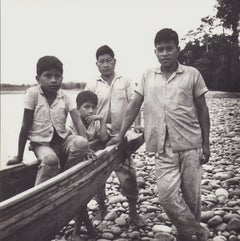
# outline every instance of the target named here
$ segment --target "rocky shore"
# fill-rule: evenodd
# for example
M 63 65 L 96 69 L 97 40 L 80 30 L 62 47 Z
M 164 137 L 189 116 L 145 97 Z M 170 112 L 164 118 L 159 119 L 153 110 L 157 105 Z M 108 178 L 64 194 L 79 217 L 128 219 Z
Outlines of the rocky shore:
M 240 240 L 240 98 L 215 98 L 209 97 L 207 100 L 210 113 L 211 123 L 211 131 L 210 135 L 211 149 L 211 157 L 209 163 L 203 166 L 202 179 L 202 214 L 201 223 L 210 229 L 210 237 L 209 241 L 235 241 Z M 132 240 L 143 241 L 174 241 L 176 236 L 176 229 L 171 223 L 161 207 L 158 200 L 155 181 L 154 162 L 153 156 L 145 152 L 143 146 L 133 155 L 136 165 L 140 192 L 138 205 L 140 214 L 144 217 L 147 222 L 147 226 L 143 228 L 139 228 L 133 225 L 128 218 L 128 204 L 125 197 L 120 194 L 119 182 L 114 173 L 109 177 L 107 183 L 108 209 L 108 213 L 103 221 L 93 221 L 99 233 L 98 241 L 128 241 Z M 72 221 L 52 240 L 71 241 L 74 221 Z M 90 217 L 94 220 L 97 209 L 96 201 L 92 200 L 88 205 Z M 86 229 L 82 227 L 82 240 L 91 240 L 86 233 Z

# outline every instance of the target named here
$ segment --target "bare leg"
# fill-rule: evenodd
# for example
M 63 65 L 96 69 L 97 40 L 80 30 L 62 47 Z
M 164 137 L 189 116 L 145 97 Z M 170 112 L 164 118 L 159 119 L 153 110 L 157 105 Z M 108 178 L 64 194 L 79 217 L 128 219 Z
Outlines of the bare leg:
M 98 220 L 103 220 L 107 212 L 107 208 L 105 202 L 106 196 L 105 187 L 105 183 L 103 186 L 99 188 L 99 190 L 96 195 L 96 199 L 99 207 L 99 210 L 96 215 L 95 219 Z
M 137 210 L 137 199 L 127 197 L 127 198 L 129 205 L 129 216 L 132 222 L 136 225 L 140 227 L 142 227 L 146 225 L 145 221 L 142 218 L 138 213 Z

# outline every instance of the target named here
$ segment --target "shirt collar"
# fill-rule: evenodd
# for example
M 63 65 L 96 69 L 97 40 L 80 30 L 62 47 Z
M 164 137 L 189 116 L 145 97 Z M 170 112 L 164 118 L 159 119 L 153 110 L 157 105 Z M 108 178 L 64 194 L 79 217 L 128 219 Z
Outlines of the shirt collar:
M 116 73 L 115 74 L 114 78 L 112 82 L 112 83 L 117 79 L 121 78 L 122 76 Z M 106 82 L 101 76 L 101 75 L 97 77 L 97 81 L 102 81 L 100 82 L 106 83 Z
M 180 74 L 184 72 L 184 70 L 183 65 L 178 62 L 176 63 L 178 63 L 178 67 L 176 71 L 175 72 Z M 159 67 L 156 67 L 155 72 L 155 73 L 160 74 L 162 74 L 161 68 L 161 64 Z
M 55 98 L 63 98 L 64 95 L 62 90 L 60 88 L 57 92 L 57 97 Z M 41 85 L 38 85 L 39 91 L 41 95 L 44 95 L 44 93 L 41 87 L 39 86 Z

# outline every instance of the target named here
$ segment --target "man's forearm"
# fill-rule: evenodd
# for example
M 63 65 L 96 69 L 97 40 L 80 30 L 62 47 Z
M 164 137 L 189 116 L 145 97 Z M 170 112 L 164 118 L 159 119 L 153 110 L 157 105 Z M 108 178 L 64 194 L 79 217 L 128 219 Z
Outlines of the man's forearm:
M 209 146 L 209 139 L 210 125 L 210 121 L 208 109 L 209 108 L 205 107 L 201 109 L 200 109 L 198 113 L 199 124 L 200 124 L 202 135 L 202 145 L 205 146 Z
M 125 135 L 127 131 L 128 130 L 135 119 L 137 115 L 139 112 L 141 105 L 139 106 L 134 105 L 134 103 L 132 102 L 130 102 L 127 107 L 127 109 L 125 115 L 123 119 L 123 121 L 120 132 L 120 138 L 123 138 Z

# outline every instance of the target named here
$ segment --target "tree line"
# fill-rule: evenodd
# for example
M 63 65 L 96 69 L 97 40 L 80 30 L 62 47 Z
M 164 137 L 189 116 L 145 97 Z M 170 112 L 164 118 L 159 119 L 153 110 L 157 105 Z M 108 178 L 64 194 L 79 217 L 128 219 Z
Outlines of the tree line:
M 216 9 L 216 16 L 208 16 L 201 19 L 201 24 L 196 31 L 190 30 L 182 40 L 187 41 L 186 45 L 179 55 L 179 61 L 184 64 L 193 66 L 199 69 L 205 80 L 206 84 L 210 90 L 231 91 L 240 91 L 240 54 L 239 41 L 240 15 L 240 0 L 217 0 Z M 216 29 L 221 30 L 220 34 L 213 33 Z

